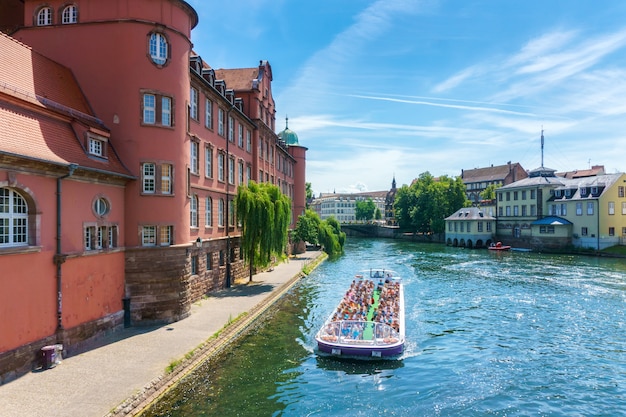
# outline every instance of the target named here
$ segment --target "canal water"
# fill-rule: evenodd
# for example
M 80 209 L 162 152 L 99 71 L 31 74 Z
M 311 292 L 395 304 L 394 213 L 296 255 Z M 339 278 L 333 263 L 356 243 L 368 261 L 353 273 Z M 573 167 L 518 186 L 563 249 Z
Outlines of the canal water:
M 626 416 L 626 260 L 516 252 L 495 253 L 485 250 L 472 250 L 392 240 L 349 239 L 342 258 L 326 261 L 292 290 L 263 325 L 222 356 L 203 365 L 142 416 L 151 416 L 412 416 Z M 349 361 L 316 356 L 314 335 L 341 298 L 357 271 L 379 266 L 387 266 L 402 274 L 405 285 L 407 348 L 402 360 L 377 362 Z

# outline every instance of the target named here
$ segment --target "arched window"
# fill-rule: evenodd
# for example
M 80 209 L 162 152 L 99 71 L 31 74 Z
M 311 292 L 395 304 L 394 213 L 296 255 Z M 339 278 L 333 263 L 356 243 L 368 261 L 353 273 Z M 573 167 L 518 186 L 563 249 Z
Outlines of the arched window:
M 19 246 L 28 245 L 28 206 L 26 201 L 19 193 L 8 188 L 0 188 L 0 247 Z
M 68 5 L 63 9 L 62 14 L 62 24 L 72 24 L 77 23 L 77 7 L 74 5 Z
M 190 227 L 198 227 L 198 199 L 197 195 L 192 195 L 190 203 Z
M 51 25 L 52 23 L 52 8 L 48 7 L 43 7 L 38 11 L 37 16 L 37 26 L 44 26 Z
M 165 64 L 168 58 L 168 43 L 166 38 L 164 34 L 158 33 L 151 33 L 149 41 L 149 50 L 150 56 L 153 62 L 159 65 Z
M 218 203 L 218 226 L 223 227 L 224 225 L 224 200 L 222 199 L 220 199 Z
M 205 226 L 210 227 L 208 226 L 212 226 L 212 198 L 210 197 L 206 197 L 205 212 Z

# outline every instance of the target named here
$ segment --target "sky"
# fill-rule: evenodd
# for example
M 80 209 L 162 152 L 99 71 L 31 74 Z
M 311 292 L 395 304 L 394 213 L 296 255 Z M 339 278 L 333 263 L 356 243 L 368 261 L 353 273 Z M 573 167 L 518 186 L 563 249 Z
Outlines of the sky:
M 272 91 L 276 106 L 276 132 L 283 130 L 288 116 L 288 127 L 298 135 L 300 145 L 307 147 L 306 181 L 311 183 L 314 194 L 334 192 L 343 193 L 389 190 L 394 177 L 399 187 L 428 172 L 434 176 L 460 176 L 463 169 L 473 169 L 518 162 L 528 171 L 542 166 L 565 172 L 603 164 L 607 173 L 626 172 L 626 1 L 618 0 L 342 0 L 239 0 L 235 1 L 187 0 L 199 14 L 199 24 L 191 31 L 195 51 L 213 68 L 252 68 L 267 59 L 273 71 Z M 541 133 L 545 138 L 542 152 Z

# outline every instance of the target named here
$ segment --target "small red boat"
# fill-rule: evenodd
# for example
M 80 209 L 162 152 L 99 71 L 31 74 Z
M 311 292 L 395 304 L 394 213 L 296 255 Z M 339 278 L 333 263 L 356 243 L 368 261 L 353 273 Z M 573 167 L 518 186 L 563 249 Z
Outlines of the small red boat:
M 507 251 L 511 249 L 511 246 L 507 245 L 503 245 L 502 242 L 497 242 L 496 244 L 492 243 L 488 248 L 489 250 L 500 251 Z

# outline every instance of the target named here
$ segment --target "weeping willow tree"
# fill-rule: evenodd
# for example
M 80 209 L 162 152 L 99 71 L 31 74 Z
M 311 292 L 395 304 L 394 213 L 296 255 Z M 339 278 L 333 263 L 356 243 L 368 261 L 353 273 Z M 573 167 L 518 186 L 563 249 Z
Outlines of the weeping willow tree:
M 251 181 L 248 186 L 239 186 L 235 202 L 237 218 L 242 227 L 241 247 L 245 260 L 249 266 L 249 278 L 251 282 L 255 268 L 269 265 L 274 255 L 282 256 L 288 241 L 288 228 L 291 216 L 291 200 L 281 192 L 277 186 L 266 183 L 258 183 Z

